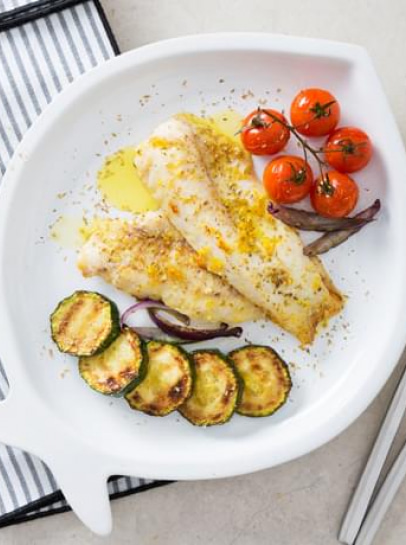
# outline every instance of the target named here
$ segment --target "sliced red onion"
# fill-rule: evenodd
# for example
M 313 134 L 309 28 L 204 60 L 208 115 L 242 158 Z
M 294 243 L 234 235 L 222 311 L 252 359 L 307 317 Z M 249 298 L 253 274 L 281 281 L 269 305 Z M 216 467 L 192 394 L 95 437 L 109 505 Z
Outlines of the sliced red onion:
M 153 322 L 163 331 L 169 335 L 188 341 L 202 341 L 222 337 L 241 337 L 243 330 L 241 327 L 230 327 L 226 324 L 222 323 L 219 327 L 210 329 L 205 328 L 199 329 L 175 324 L 158 315 L 159 309 L 149 308 L 148 312 Z
M 152 321 L 158 326 L 157 328 L 139 327 L 132 327 L 133 330 L 145 339 L 168 340 L 165 334 L 178 342 L 184 343 L 188 343 L 223 337 L 240 337 L 243 331 L 241 327 L 234 327 L 230 328 L 227 324 L 222 324 L 218 327 L 213 329 L 188 327 L 190 323 L 190 318 L 184 314 L 174 309 L 168 307 L 164 304 L 158 301 L 149 299 L 137 302 L 126 310 L 121 317 L 120 322 L 122 328 L 125 325 L 129 317 L 134 313 L 140 310 L 147 310 Z M 158 315 L 159 312 L 165 312 L 183 324 L 176 324 Z
M 311 231 L 330 232 L 356 228 L 361 227 L 372 220 L 372 218 L 355 217 L 333 218 L 328 218 L 321 216 L 317 213 L 285 206 L 276 205 L 270 201 L 268 208 L 268 212 L 284 223 L 300 230 Z
M 153 308 L 157 310 L 161 310 L 166 312 L 171 315 L 179 321 L 186 325 L 190 325 L 190 318 L 184 314 L 174 309 L 169 308 L 164 304 L 159 301 L 154 300 L 150 299 L 146 299 L 138 302 L 128 308 L 122 315 L 120 321 L 120 326 L 126 325 L 126 321 L 131 315 L 140 310 L 149 309 Z
M 175 338 L 171 335 L 167 334 L 157 327 L 147 327 L 142 326 L 138 327 L 131 327 L 131 329 L 146 341 L 154 340 L 166 342 L 174 342 L 175 339 L 178 344 L 189 344 L 195 341 L 183 340 L 179 338 Z
M 365 225 L 372 220 L 379 211 L 381 206 L 380 200 L 378 198 L 371 206 L 358 213 L 355 217 L 360 219 L 366 222 L 357 227 L 350 229 L 341 230 L 324 234 L 311 243 L 304 247 L 304 255 L 311 257 L 325 253 L 331 249 L 341 244 L 361 229 Z

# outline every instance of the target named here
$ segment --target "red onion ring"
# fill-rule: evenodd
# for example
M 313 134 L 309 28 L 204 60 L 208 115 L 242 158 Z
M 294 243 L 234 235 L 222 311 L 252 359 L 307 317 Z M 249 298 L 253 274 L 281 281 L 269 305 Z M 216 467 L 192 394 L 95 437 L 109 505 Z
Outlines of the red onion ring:
M 120 326 L 123 327 L 126 323 L 127 319 L 134 313 L 140 310 L 149 309 L 154 308 L 158 310 L 162 310 L 170 314 L 174 317 L 179 321 L 186 325 L 190 325 L 190 318 L 184 314 L 176 310 L 170 308 L 165 305 L 159 301 L 154 300 L 150 299 L 146 299 L 136 303 L 128 308 L 122 315 L 120 319 Z
M 197 342 L 222 337 L 241 337 L 243 330 L 241 327 L 230 327 L 224 323 L 215 328 L 200 328 L 188 327 L 190 323 L 190 318 L 184 314 L 174 309 L 169 308 L 164 304 L 158 301 L 147 299 L 138 302 L 128 308 L 122 315 L 120 321 L 121 328 L 125 325 L 129 317 L 134 313 L 140 310 L 147 310 L 151 319 L 162 332 L 178 340 L 189 342 Z M 132 329 L 146 339 L 158 339 L 162 337 L 155 328 L 132 327 Z M 182 325 L 173 323 L 158 315 L 159 312 L 165 312 L 177 319 Z
M 169 335 L 188 341 L 202 341 L 222 337 L 241 337 L 243 330 L 241 327 L 229 327 L 227 324 L 223 323 L 218 327 L 209 329 L 205 328 L 200 329 L 178 325 L 168 321 L 162 317 L 158 315 L 159 309 L 155 309 L 149 308 L 148 312 L 152 321 L 163 331 Z

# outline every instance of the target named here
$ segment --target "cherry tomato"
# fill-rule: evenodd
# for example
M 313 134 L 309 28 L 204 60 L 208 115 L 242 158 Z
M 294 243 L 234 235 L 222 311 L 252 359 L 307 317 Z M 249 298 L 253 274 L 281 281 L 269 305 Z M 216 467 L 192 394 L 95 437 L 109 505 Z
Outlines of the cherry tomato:
M 303 90 L 298 93 L 291 104 L 290 116 L 292 124 L 296 129 L 300 133 L 307 136 L 323 136 L 329 134 L 337 126 L 340 116 L 340 108 L 339 104 L 335 98 L 329 91 L 313 88 Z
M 313 173 L 308 163 L 300 157 L 287 155 L 278 157 L 269 162 L 264 170 L 263 179 L 264 186 L 270 198 L 274 201 L 281 204 L 291 204 L 299 201 L 308 195 L 313 181 Z
M 290 130 L 283 124 L 287 124 L 286 118 L 279 112 L 275 110 L 265 110 L 259 109 L 252 112 L 244 119 L 241 134 L 241 139 L 246 150 L 255 155 L 264 155 L 277 153 L 285 147 L 290 137 Z
M 369 162 L 372 156 L 372 144 L 367 134 L 358 128 L 350 127 L 337 128 L 331 135 L 330 135 L 324 148 L 325 158 L 330 166 L 340 172 L 344 172 L 351 173 L 359 170 L 365 167 Z
M 352 178 L 345 174 L 335 171 L 329 171 L 323 175 L 325 176 L 317 178 L 311 189 L 311 201 L 314 209 L 321 215 L 327 217 L 339 218 L 347 216 L 355 207 L 357 203 L 359 194 L 358 186 Z

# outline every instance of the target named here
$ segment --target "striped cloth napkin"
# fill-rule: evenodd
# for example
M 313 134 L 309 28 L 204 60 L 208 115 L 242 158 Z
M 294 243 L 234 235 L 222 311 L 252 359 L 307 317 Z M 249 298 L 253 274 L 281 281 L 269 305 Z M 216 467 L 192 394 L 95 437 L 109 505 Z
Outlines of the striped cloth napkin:
M 119 53 L 118 47 L 98 0 L 42 0 L 34 2 L 27 0 L 0 0 L 0 183 L 14 150 L 26 131 L 54 96 L 82 73 Z M 64 511 L 69 509 L 51 472 L 39 459 L 17 449 L 0 444 L 0 527 Z M 141 478 L 113 477 L 108 484 L 111 499 L 167 483 L 147 481 Z M 0 401 L 6 397 L 8 388 L 7 379 L 0 361 Z

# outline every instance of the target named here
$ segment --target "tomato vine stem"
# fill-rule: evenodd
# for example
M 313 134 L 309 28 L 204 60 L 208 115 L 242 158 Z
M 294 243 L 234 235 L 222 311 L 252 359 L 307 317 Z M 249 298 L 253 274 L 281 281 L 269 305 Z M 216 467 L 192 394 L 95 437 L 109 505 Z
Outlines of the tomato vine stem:
M 270 110 L 262 108 L 258 108 L 258 113 L 263 112 L 270 117 L 275 121 L 278 122 L 288 129 L 294 136 L 297 140 L 301 146 L 303 151 L 305 161 L 307 162 L 307 154 L 308 152 L 313 156 L 316 161 L 318 165 L 321 177 L 324 180 L 325 176 L 323 168 L 325 167 L 325 162 L 317 155 L 324 150 L 320 149 L 318 150 L 312 147 L 298 132 L 294 126 L 287 122 L 280 119 L 276 116 Z

